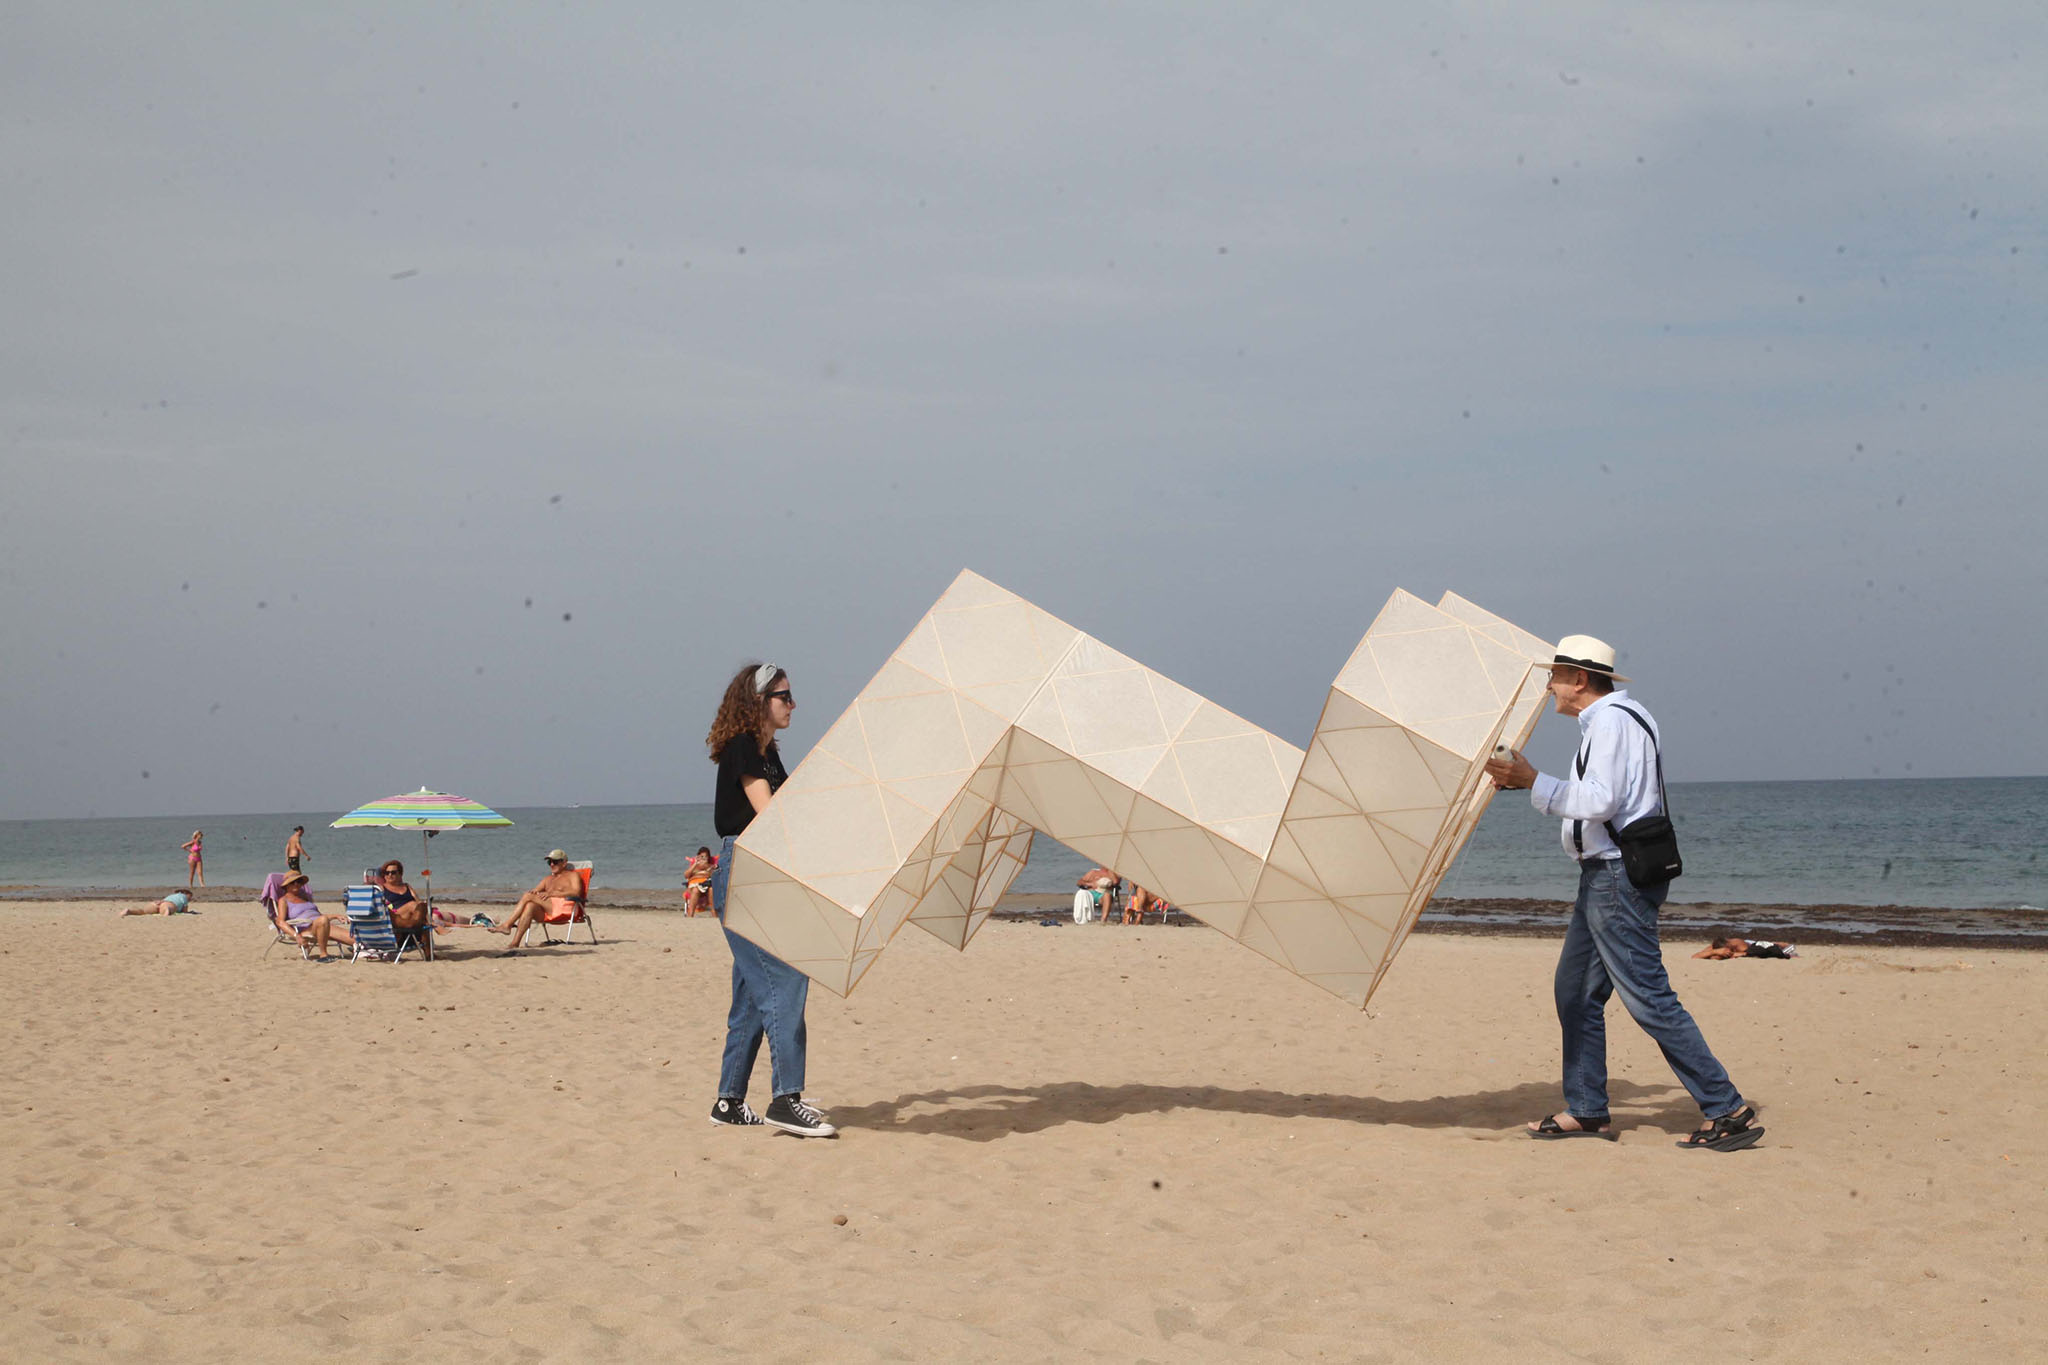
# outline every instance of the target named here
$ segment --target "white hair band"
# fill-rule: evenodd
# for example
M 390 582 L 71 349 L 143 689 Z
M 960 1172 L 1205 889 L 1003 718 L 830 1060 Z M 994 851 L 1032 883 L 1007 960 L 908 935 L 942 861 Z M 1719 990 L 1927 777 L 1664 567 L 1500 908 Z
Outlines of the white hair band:
M 754 691 L 758 694 L 765 694 L 775 678 L 782 670 L 771 663 L 763 663 L 756 668 L 753 678 Z

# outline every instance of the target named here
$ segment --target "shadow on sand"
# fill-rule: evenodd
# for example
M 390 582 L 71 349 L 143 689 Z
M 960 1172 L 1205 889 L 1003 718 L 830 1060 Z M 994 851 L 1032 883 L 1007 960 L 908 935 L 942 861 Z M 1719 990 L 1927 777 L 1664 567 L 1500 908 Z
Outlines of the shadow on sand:
M 1127 1116 L 1190 1109 L 1285 1118 L 1327 1119 L 1364 1125 L 1497 1130 L 1500 1136 L 1519 1137 L 1522 1124 L 1560 1108 L 1557 1083 L 1547 1080 L 1499 1090 L 1407 1101 L 1354 1096 L 1148 1085 L 1101 1086 L 1073 1081 L 1025 1088 L 990 1085 L 912 1093 L 862 1106 L 832 1105 L 833 1122 L 865 1131 L 922 1134 L 985 1142 L 1073 1123 L 1105 1124 Z M 1616 1127 L 1652 1126 L 1682 1133 L 1698 1123 L 1698 1110 L 1682 1090 L 1673 1085 L 1644 1085 L 1618 1080 L 1609 1082 Z

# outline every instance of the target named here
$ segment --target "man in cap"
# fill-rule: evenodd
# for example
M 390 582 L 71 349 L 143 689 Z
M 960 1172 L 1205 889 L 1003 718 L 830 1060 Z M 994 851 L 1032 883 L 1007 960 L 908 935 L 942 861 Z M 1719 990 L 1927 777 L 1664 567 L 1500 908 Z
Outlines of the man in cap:
M 1763 1131 L 1669 984 L 1658 937 L 1658 915 L 1670 881 L 1639 885 L 1630 880 L 1611 832 L 1664 810 L 1659 735 L 1654 719 L 1621 688 L 1612 646 L 1590 636 L 1573 635 L 1558 643 L 1548 685 L 1560 715 L 1578 717 L 1581 743 L 1569 774 L 1564 779 L 1539 772 L 1517 752 L 1488 762 L 1487 772 L 1499 789 L 1529 789 L 1536 810 L 1561 819 L 1563 851 L 1580 865 L 1579 889 L 1556 972 L 1555 998 L 1562 1034 L 1565 1111 L 1528 1125 L 1535 1139 L 1588 1137 L 1615 1140 L 1607 1096 L 1605 1005 L 1617 991 L 1631 1016 L 1653 1039 L 1708 1121 L 1680 1146 L 1731 1152 L 1754 1144 Z
M 566 853 L 559 848 L 547 853 L 548 873 L 531 889 L 522 896 L 511 916 L 504 924 L 490 927 L 492 932 L 512 935 L 506 951 L 515 951 L 522 946 L 527 931 L 537 919 L 555 909 L 571 914 L 582 907 L 586 893 L 581 876 L 569 863 Z

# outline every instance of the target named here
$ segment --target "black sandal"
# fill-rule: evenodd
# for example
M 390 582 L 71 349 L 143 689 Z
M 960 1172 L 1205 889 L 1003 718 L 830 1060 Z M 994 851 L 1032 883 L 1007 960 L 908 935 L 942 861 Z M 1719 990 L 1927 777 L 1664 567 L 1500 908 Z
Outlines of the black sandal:
M 1611 1128 L 1611 1116 L 1603 1114 L 1594 1116 L 1571 1115 L 1580 1127 L 1573 1129 L 1565 1128 L 1557 1122 L 1558 1115 L 1547 1116 L 1534 1128 L 1528 1130 L 1531 1137 L 1538 1140 L 1552 1140 L 1572 1138 L 1593 1138 L 1615 1142 L 1619 1135 Z
M 1745 1149 L 1755 1144 L 1765 1133 L 1764 1129 L 1755 1125 L 1756 1115 L 1754 1107 L 1746 1106 L 1738 1112 L 1713 1120 L 1707 1125 L 1690 1133 L 1686 1139 L 1676 1144 L 1682 1148 L 1730 1152 Z

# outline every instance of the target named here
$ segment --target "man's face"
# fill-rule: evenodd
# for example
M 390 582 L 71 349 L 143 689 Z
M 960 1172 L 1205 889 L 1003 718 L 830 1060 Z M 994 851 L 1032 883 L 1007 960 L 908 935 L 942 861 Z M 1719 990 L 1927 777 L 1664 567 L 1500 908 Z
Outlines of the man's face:
M 1551 671 L 1549 690 L 1556 702 L 1558 714 L 1565 716 L 1577 716 L 1594 698 L 1586 684 L 1587 676 L 1584 670 L 1556 665 Z

